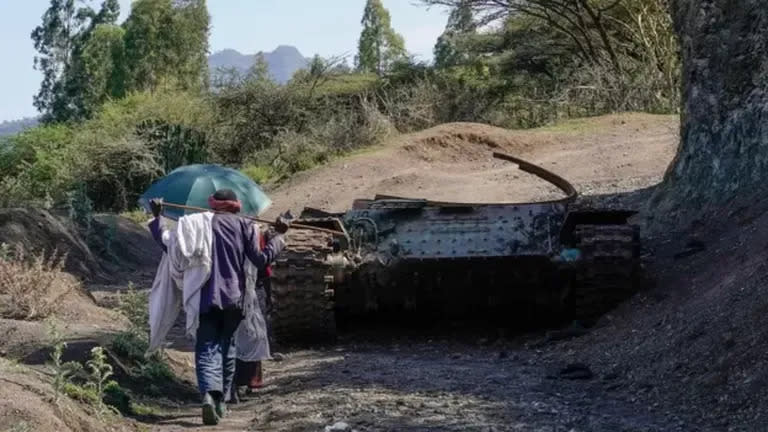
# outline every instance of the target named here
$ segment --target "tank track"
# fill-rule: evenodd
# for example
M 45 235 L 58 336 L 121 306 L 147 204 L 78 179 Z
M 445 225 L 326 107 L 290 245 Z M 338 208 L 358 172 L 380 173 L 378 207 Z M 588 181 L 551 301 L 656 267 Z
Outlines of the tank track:
M 576 272 L 568 302 L 572 313 L 575 319 L 594 320 L 615 307 L 635 293 L 640 269 L 640 252 L 639 231 L 637 227 L 629 225 L 577 225 L 574 230 L 576 246 L 582 252 L 582 264 Z
M 273 303 L 272 322 L 276 345 L 279 347 L 334 342 L 336 337 L 336 327 L 333 300 L 326 292 L 325 276 L 329 273 L 325 258 L 333 251 L 329 243 L 330 238 L 328 234 L 307 230 L 292 229 L 286 235 L 286 247 L 277 259 L 272 279 L 272 299 Z

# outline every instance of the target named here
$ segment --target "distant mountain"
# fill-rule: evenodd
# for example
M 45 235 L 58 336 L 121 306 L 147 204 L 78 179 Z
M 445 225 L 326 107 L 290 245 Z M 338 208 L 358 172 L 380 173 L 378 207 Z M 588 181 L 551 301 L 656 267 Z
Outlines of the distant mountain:
M 269 71 L 272 78 L 279 83 L 284 83 L 290 80 L 294 73 L 308 65 L 309 60 L 302 55 L 297 48 L 290 46 L 278 46 L 273 52 L 261 52 L 265 59 L 269 67 Z M 226 49 L 210 55 L 208 59 L 211 72 L 214 75 L 218 70 L 235 68 L 239 73 L 246 73 L 255 63 L 258 54 L 252 55 L 246 55 L 232 49 Z
M 34 127 L 38 124 L 38 118 L 24 118 L 23 119 L 11 121 L 6 121 L 0 122 L 0 137 L 13 135 L 18 133 L 26 129 Z

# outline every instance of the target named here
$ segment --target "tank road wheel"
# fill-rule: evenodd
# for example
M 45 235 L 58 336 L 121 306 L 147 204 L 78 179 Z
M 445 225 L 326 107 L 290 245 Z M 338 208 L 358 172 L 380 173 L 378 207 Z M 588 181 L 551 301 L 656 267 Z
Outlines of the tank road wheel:
M 307 230 L 291 229 L 286 236 L 286 247 L 276 262 L 272 283 L 272 296 L 274 308 L 272 315 L 272 323 L 276 344 L 282 347 L 287 345 L 327 343 L 334 342 L 336 337 L 336 327 L 333 300 L 327 289 L 325 278 L 330 267 L 326 264 L 326 257 L 333 251 L 329 245 L 330 235 Z
M 634 294 L 640 266 L 639 228 L 628 225 L 577 225 L 574 230 L 576 246 L 582 252 L 582 263 L 575 276 L 568 302 L 575 319 L 594 320 Z

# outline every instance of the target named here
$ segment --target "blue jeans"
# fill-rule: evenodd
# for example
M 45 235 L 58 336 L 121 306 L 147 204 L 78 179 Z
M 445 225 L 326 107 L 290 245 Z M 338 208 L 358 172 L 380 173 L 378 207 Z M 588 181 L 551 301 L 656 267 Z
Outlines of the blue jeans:
M 213 308 L 199 316 L 199 325 L 196 336 L 195 362 L 199 390 L 202 396 L 209 392 L 217 400 L 228 398 L 231 393 L 235 372 L 236 358 L 236 349 L 234 341 L 234 335 L 243 317 L 241 308 L 229 308 L 224 310 Z

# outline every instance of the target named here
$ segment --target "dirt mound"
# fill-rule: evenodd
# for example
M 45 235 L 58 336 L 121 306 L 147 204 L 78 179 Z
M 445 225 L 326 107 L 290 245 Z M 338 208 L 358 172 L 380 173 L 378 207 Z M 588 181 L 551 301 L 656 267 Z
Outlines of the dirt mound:
M 289 209 L 297 213 L 306 206 L 341 212 L 350 207 L 355 198 L 369 198 L 381 194 L 449 201 L 478 202 L 516 202 L 560 197 L 560 192 L 538 178 L 519 171 L 515 165 L 491 158 L 492 151 L 509 153 L 541 165 L 571 180 L 580 191 L 587 193 L 613 193 L 634 190 L 658 183 L 672 158 L 677 144 L 679 121 L 676 117 L 641 114 L 623 114 L 563 122 L 551 127 L 525 131 L 511 131 L 475 123 L 451 123 L 416 133 L 399 136 L 384 145 L 300 174 L 269 192 L 274 204 L 271 215 Z
M 623 387 L 652 405 L 666 407 L 688 415 L 691 422 L 701 420 L 713 430 L 762 430 L 768 422 L 768 413 L 764 408 L 768 395 L 768 358 L 765 354 L 768 334 L 765 318 L 768 313 L 768 264 L 764 261 L 768 245 L 768 202 L 755 205 L 746 215 L 722 214 L 721 221 L 732 220 L 734 224 L 718 227 L 712 223 L 688 233 L 668 233 L 668 237 L 647 240 L 655 249 L 655 261 L 650 267 L 651 272 L 658 275 L 657 288 L 641 294 L 603 321 L 600 328 L 590 336 L 553 348 L 572 353 L 571 360 L 587 362 L 611 376 Z M 691 427 L 684 430 L 699 430 Z
M 86 410 L 82 405 L 64 396 L 54 403 L 54 391 L 51 385 L 47 384 L 48 378 L 42 372 L 21 366 L 0 358 L 0 427 L 4 431 L 42 431 L 75 432 L 129 431 L 136 429 L 108 420 L 101 420 L 93 413 Z
M 132 272 L 155 268 L 161 257 L 161 250 L 152 238 L 145 226 L 139 225 L 128 219 L 112 214 L 99 214 L 94 217 L 94 226 L 97 238 L 102 240 L 90 245 L 90 249 L 98 256 L 102 258 L 102 264 L 110 273 L 119 272 Z
M 74 227 L 63 218 L 55 216 L 48 211 L 35 209 L 0 209 L 0 243 L 6 243 L 12 246 L 18 244 L 23 245 L 26 250 L 33 252 L 44 252 L 49 254 L 55 251 L 66 254 L 65 270 L 86 279 L 95 278 L 104 278 L 105 276 L 96 257 Z
M 132 272 L 145 269 L 149 266 L 155 266 L 159 260 L 161 253 L 146 226 L 140 225 L 127 218 L 114 214 L 94 214 L 88 231 L 76 226 L 65 214 L 32 208 L 18 208 L 16 209 L 0 209 L 0 244 L 5 243 L 10 245 L 21 244 L 29 251 L 38 252 L 66 252 L 68 258 L 65 267 L 67 271 L 87 280 L 105 276 L 103 272 L 108 271 L 106 281 L 113 281 L 115 268 L 122 272 Z
M 400 137 L 402 149 L 416 157 L 428 162 L 459 162 L 487 160 L 487 153 L 497 151 L 515 154 L 527 153 L 534 149 L 539 149 L 552 144 L 552 140 L 542 134 L 519 132 L 513 134 L 508 130 L 483 124 L 471 123 L 448 123 L 429 129 Z
M 114 215 L 96 215 L 92 224 L 92 232 L 87 234 L 88 238 L 64 216 L 38 209 L 0 209 L 0 244 L 5 243 L 13 246 L 20 243 L 29 252 L 50 254 L 54 252 L 66 253 L 65 270 L 89 282 L 107 282 L 113 280 L 115 273 L 129 273 L 146 268 L 159 261 L 160 252 L 146 229 L 124 218 Z
M 100 419 L 90 408 L 63 395 L 55 403 L 50 369 L 44 365 L 49 362 L 52 342 L 49 324 L 40 320 L 49 313 L 64 341 L 87 341 L 104 345 L 111 334 L 129 327 L 127 321 L 119 312 L 99 307 L 80 279 L 92 282 L 116 277 L 123 271 L 132 271 L 147 263 L 154 249 L 147 248 L 145 241 L 148 236 L 146 232 L 122 219 L 108 220 L 97 217 L 87 243 L 67 220 L 45 211 L 29 209 L 1 209 L 0 214 L 0 242 L 11 246 L 22 245 L 28 255 L 57 252 L 67 254 L 63 272 L 55 265 L 29 264 L 25 261 L 6 261 L 0 311 L 5 317 L 26 318 L 35 315 L 35 321 L 0 319 L 0 394 L 0 430 L 25 431 L 111 431 L 133 430 L 128 424 L 110 419 Z M 33 367 L 21 366 L 15 361 L 22 360 L 29 365 L 28 357 L 36 355 L 38 360 Z M 107 245 L 102 249 L 93 245 Z

